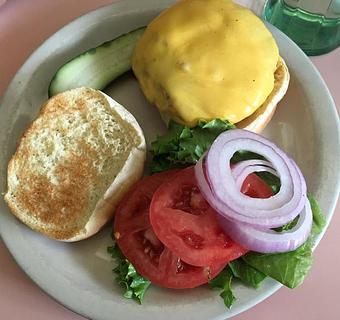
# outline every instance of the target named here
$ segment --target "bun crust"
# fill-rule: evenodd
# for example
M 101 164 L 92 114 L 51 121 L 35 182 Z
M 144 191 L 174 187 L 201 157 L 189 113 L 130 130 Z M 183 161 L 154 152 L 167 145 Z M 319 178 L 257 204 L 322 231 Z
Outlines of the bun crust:
M 142 176 L 145 159 L 146 147 L 143 132 L 132 115 L 115 101 L 99 91 L 87 88 L 77 88 L 54 96 L 42 107 L 37 118 L 24 133 L 16 151 L 8 165 L 8 188 L 5 199 L 13 214 L 32 229 L 40 232 L 53 239 L 64 241 L 78 241 L 89 237 L 99 231 L 113 216 L 115 207 L 132 184 Z

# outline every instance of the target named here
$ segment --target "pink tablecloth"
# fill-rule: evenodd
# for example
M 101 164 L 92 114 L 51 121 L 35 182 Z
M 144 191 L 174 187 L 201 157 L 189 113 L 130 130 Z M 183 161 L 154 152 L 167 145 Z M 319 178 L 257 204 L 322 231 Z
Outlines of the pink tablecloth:
M 340 207 L 338 203 L 333 220 L 326 234 L 315 253 L 315 262 L 308 277 L 302 286 L 294 290 L 282 289 L 265 301 L 235 318 L 239 320 L 262 320 L 266 319 L 285 320 L 317 320 L 324 319 L 331 320 L 340 319 L 340 305 L 339 301 L 340 289 L 340 252 L 339 248 L 340 238 Z M 44 0 L 8 0 L 0 9 L 0 96 L 3 94 L 11 79 L 25 59 L 47 38 L 64 25 L 75 18 L 102 5 L 113 2 L 109 0 L 56 0 L 52 1 Z M 0 239 L 0 319 L 71 320 L 79 320 L 84 318 L 67 310 L 41 291 L 20 269 L 15 263 Z M 338 80 L 340 69 L 340 49 L 329 54 L 312 59 L 325 79 L 339 109 L 340 105 L 340 88 Z

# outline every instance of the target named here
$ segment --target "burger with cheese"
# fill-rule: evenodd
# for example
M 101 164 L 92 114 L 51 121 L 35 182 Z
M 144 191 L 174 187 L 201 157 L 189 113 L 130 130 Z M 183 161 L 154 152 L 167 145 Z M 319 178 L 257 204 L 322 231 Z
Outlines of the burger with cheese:
M 171 120 L 193 127 L 199 120 L 226 119 L 240 127 L 259 133 L 272 117 L 277 104 L 285 94 L 289 83 L 289 73 L 284 61 L 280 56 L 277 45 L 272 35 L 261 20 L 249 10 L 229 0 L 182 0 L 163 12 L 149 24 L 144 34 L 135 49 L 132 65 L 134 72 L 147 99 L 157 107 L 166 121 Z

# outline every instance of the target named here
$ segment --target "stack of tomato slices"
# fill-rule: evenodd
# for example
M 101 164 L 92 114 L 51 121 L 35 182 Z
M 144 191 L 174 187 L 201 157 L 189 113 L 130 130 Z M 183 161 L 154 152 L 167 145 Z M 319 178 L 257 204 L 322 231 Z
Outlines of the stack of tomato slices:
M 181 170 L 174 170 L 156 174 L 146 177 L 136 183 L 132 189 L 121 202 L 116 211 L 114 227 L 114 234 L 119 247 L 125 256 L 134 266 L 141 275 L 153 283 L 162 287 L 180 289 L 196 287 L 206 283 L 213 278 L 232 260 L 236 259 L 245 254 L 248 250 L 233 241 L 222 230 L 217 219 L 217 214 L 204 199 L 199 190 L 194 171 L 194 166 Z M 250 174 L 244 181 L 241 191 L 249 196 L 265 198 L 272 196 L 272 192 L 268 185 L 255 174 Z

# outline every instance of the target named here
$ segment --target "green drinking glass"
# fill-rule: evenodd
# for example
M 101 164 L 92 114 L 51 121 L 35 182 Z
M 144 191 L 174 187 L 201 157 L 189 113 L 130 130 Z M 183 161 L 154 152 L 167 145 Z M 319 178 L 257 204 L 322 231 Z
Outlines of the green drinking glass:
M 297 43 L 304 52 L 308 55 L 319 55 L 330 51 L 340 46 L 340 0 L 268 0 L 264 6 L 263 15 L 264 19 L 277 27 L 289 36 L 293 41 Z

